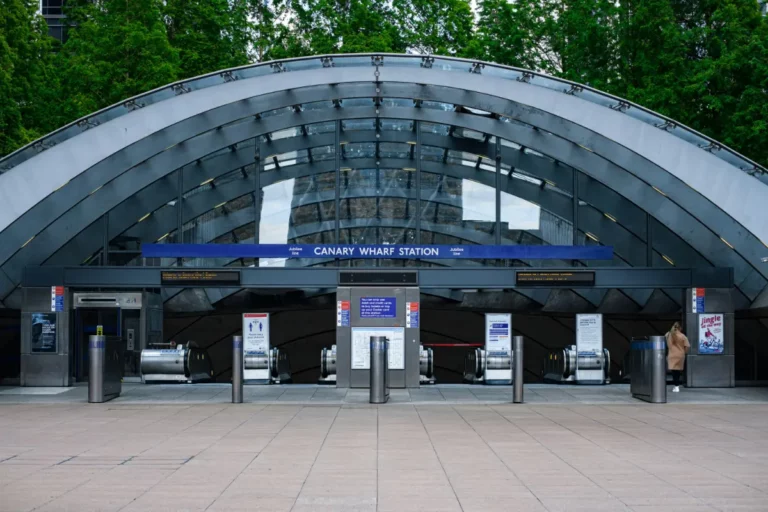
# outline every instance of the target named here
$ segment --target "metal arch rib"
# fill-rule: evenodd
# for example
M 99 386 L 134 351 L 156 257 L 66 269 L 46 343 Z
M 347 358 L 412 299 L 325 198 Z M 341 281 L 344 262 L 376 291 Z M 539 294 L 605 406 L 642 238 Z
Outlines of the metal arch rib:
M 741 245 L 739 240 L 734 241 L 733 240 L 729 241 L 734 245 L 738 247 Z M 751 245 L 755 248 L 752 252 L 753 252 L 757 250 L 758 245 L 755 243 Z M 711 222 L 716 222 L 717 218 L 715 217 L 707 217 L 713 221 Z M 738 229 L 734 231 L 728 231 L 729 233 L 734 232 L 734 233 L 738 233 Z M 485 79 L 484 82 L 493 81 L 493 79 L 489 80 Z M 98 127 L 93 130 L 88 131 L 92 132 L 96 130 L 101 127 Z M 298 94 L 297 92 L 291 91 L 291 94 Z M 482 105 L 473 105 L 476 107 L 482 107 Z M 25 234 L 30 232 L 31 231 L 26 229 Z M 297 73 L 292 76 L 296 77 L 300 73 Z M 409 74 L 408 80 L 410 81 L 412 79 Z M 757 270 L 763 272 L 762 268 Z M 241 81 L 244 82 L 248 82 L 246 81 Z M 168 102 L 164 102 L 162 103 L 166 103 Z M 399 86 L 402 87 L 402 85 Z M 413 71 L 415 70 L 410 70 Z M 11 246 L 13 245 L 12 243 Z
M 451 118 L 450 121 L 454 121 L 460 126 L 464 125 L 465 123 L 458 122 L 458 119 L 454 118 Z M 235 127 L 230 127 L 223 129 L 222 130 L 222 131 L 227 130 L 238 128 L 240 128 L 240 126 L 233 126 Z M 510 125 L 504 125 L 503 128 L 507 129 L 514 128 L 516 128 Z M 509 135 L 507 134 L 502 134 L 502 136 L 505 135 L 512 140 L 515 140 L 516 138 L 515 136 L 509 137 Z M 369 113 L 364 114 L 366 115 L 362 115 L 359 117 L 370 117 Z M 468 127 L 476 129 L 479 127 L 475 126 L 470 126 Z M 172 150 L 178 150 L 178 148 L 172 148 Z M 445 115 L 447 113 L 436 113 Z M 227 143 L 233 142 L 231 141 L 227 141 Z M 306 120 L 301 121 L 306 123 Z M 399 117 L 394 115 L 393 115 L 393 117 Z M 408 119 L 411 116 L 407 116 Z M 208 137 L 211 134 L 207 134 Z M 173 161 L 172 159 L 168 161 Z M 272 118 L 270 119 L 274 119 L 276 118 Z M 220 146 L 216 146 L 214 147 L 218 147 Z M 188 148 L 184 148 L 182 149 L 186 149 Z M 433 114 L 435 114 L 434 111 Z M 163 155 L 166 156 L 168 155 Z
M 313 57 L 302 57 L 262 63 L 224 70 L 170 84 L 137 96 L 84 117 L 18 150 L 0 161 L 0 173 L 24 161 L 37 146 L 49 147 L 78 134 L 74 128 L 84 122 L 88 124 L 99 124 L 123 115 L 129 111 L 162 101 L 174 95 L 171 91 L 181 88 L 186 91 L 203 89 L 221 83 L 220 76 L 225 82 L 269 74 L 269 69 L 278 66 L 282 69 L 322 67 L 336 59 L 347 64 L 362 57 L 379 58 L 383 64 L 385 59 L 390 67 L 410 61 L 415 65 L 421 60 L 422 68 L 441 70 L 452 69 L 454 64 L 470 65 L 476 70 L 487 68 L 491 75 L 506 74 L 506 80 L 516 80 L 527 84 L 555 90 L 580 97 L 601 106 L 615 108 L 619 104 L 621 112 L 626 112 L 647 124 L 666 131 L 670 130 L 677 136 L 692 144 L 697 144 L 700 148 L 717 147 L 730 157 L 730 162 L 744 171 L 759 175 L 765 180 L 766 169 L 750 159 L 698 132 L 667 117 L 628 101 L 590 87 L 563 79 L 524 69 L 451 57 L 386 54 L 349 54 L 345 55 L 324 55 Z M 435 60 L 448 66 L 434 66 Z M 430 64 L 426 67 L 423 59 L 429 59 Z M 365 61 L 357 64 L 365 66 Z

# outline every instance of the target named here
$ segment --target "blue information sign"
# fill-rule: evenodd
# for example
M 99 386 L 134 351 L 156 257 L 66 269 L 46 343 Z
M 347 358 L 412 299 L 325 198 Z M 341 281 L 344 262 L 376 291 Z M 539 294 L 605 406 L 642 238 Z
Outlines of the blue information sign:
M 320 258 L 365 259 L 378 258 L 401 259 L 505 259 L 558 260 L 611 260 L 613 256 L 613 248 L 609 246 L 566 246 L 480 245 L 347 245 L 273 244 L 142 244 L 142 255 L 146 258 L 179 258 L 183 257 L 196 258 Z
M 396 297 L 362 297 L 360 300 L 360 318 L 396 318 Z

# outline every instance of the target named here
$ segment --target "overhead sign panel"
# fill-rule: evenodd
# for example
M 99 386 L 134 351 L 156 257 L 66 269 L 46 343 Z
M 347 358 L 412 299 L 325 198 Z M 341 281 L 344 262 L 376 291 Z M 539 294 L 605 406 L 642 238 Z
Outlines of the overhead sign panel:
M 496 245 L 338 245 L 334 244 L 322 245 L 300 244 L 142 244 L 142 256 L 148 258 L 313 258 L 371 259 L 376 258 L 403 259 L 508 259 L 535 260 L 611 260 L 613 256 L 613 248 L 608 246 L 548 246 Z
M 595 271 L 516 271 L 516 286 L 520 287 L 543 286 L 593 286 L 595 283 Z
M 240 285 L 240 271 L 221 271 L 217 270 L 213 271 L 208 270 L 194 271 L 185 271 L 161 271 L 161 284 L 175 286 L 190 286 L 194 285 L 209 286 L 214 285 L 227 286 Z

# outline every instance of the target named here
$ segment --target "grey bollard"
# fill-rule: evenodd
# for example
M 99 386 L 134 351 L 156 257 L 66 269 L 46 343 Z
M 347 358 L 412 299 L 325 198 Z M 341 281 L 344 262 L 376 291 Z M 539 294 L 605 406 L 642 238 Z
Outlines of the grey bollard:
M 523 386 L 524 384 L 524 355 L 523 351 L 524 339 L 522 336 L 514 336 L 512 341 L 513 345 L 512 355 L 513 361 L 513 403 L 524 403 L 524 398 Z
M 233 352 L 232 381 L 232 403 L 243 403 L 243 359 L 244 355 L 243 348 L 243 336 L 233 336 L 233 343 L 232 348 Z
M 389 396 L 388 383 L 388 339 L 383 336 L 370 336 L 370 389 L 369 402 L 373 404 L 382 404 L 387 402 Z
M 100 403 L 105 402 L 104 387 L 104 377 L 106 357 L 106 337 L 102 335 L 89 335 L 89 368 L 88 399 L 89 403 Z

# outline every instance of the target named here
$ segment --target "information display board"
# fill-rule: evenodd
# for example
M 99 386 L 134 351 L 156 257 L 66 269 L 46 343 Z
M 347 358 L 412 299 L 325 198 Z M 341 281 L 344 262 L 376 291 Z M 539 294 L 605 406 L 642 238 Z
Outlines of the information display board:
M 515 276 L 516 280 L 516 286 L 520 287 L 531 286 L 593 286 L 595 283 L 595 271 L 517 271 Z
M 161 271 L 161 285 L 191 286 L 194 285 L 208 286 L 217 285 L 225 286 L 240 285 L 240 271 L 216 271 L 202 270 L 200 271 Z
M 603 323 L 602 314 L 578 314 L 576 317 L 576 346 L 577 356 L 599 356 L 603 350 Z M 603 369 L 581 369 L 577 363 L 576 372 L 576 379 L 580 382 L 603 382 Z
M 32 313 L 31 317 L 32 325 L 31 348 L 31 353 L 57 353 L 57 335 L 56 331 L 57 323 L 57 315 L 54 313 Z
M 486 361 L 491 357 L 509 357 L 511 362 L 512 350 L 511 346 L 512 330 L 512 315 L 504 313 L 486 313 L 485 318 L 485 339 Z M 488 384 L 510 384 L 512 380 L 512 364 L 510 368 L 494 369 L 485 368 L 485 382 Z
M 699 354 L 710 355 L 724 354 L 724 314 L 699 314 L 699 327 L 698 350 Z
M 352 362 L 351 366 L 353 370 L 370 370 L 370 340 L 371 336 L 384 336 L 389 339 L 388 356 L 388 364 L 390 370 L 405 370 L 405 337 L 403 328 L 387 327 L 360 327 L 358 328 L 352 327 Z
M 394 318 L 397 316 L 396 309 L 396 297 L 361 297 L 360 300 L 360 311 L 359 309 L 360 318 Z
M 269 313 L 244 313 L 242 325 L 243 345 L 244 355 L 252 355 L 267 356 L 267 361 L 270 349 L 270 332 Z M 251 380 L 268 381 L 270 373 L 268 367 L 265 369 L 244 369 L 243 379 L 247 381 Z

